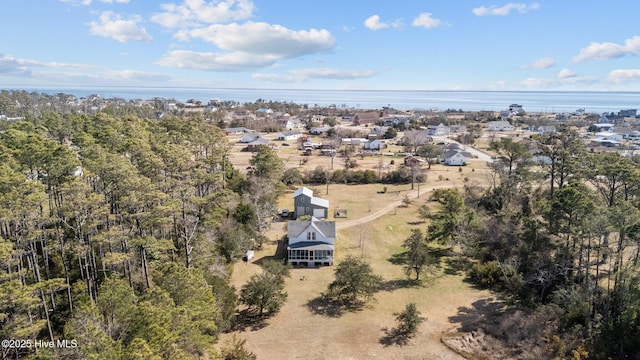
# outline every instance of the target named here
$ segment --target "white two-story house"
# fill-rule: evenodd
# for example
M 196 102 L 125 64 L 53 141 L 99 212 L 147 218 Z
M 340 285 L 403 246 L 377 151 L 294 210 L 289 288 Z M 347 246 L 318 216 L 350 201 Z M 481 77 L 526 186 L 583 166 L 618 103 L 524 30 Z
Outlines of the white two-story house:
M 325 265 L 333 265 L 336 230 L 334 221 L 322 221 L 312 216 L 309 220 L 299 221 L 288 221 L 288 234 L 287 261 L 294 266 L 303 265 L 310 267 Z

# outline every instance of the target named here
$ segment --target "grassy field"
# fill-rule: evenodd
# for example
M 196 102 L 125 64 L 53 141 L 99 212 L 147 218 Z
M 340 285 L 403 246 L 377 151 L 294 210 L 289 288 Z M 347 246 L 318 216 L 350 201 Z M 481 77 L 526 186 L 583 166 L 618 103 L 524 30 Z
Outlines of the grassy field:
M 460 314 L 477 302 L 489 299 L 492 294 L 477 289 L 464 281 L 464 275 L 442 261 L 420 286 L 408 282 L 402 265 L 393 257 L 403 251 L 401 245 L 413 228 L 426 229 L 426 224 L 419 221 L 416 210 L 421 204 L 436 205 L 428 200 L 432 187 L 460 187 L 467 183 L 485 183 L 487 167 L 481 160 L 473 160 L 469 166 L 459 168 L 435 165 L 427 172 L 427 182 L 420 184 L 421 192 L 417 199 L 418 184 L 411 191 L 411 185 L 385 185 L 380 184 L 358 185 L 330 184 L 328 194 L 326 186 L 309 186 L 315 191 L 315 195 L 330 200 L 330 219 L 334 208 L 348 209 L 348 219 L 336 219 L 338 231 L 335 256 L 337 262 L 349 255 L 361 257 L 371 264 L 375 272 L 384 278 L 384 289 L 376 294 L 376 300 L 360 311 L 335 314 L 320 306 L 319 297 L 333 279 L 334 266 L 313 269 L 301 268 L 293 269 L 291 278 L 287 280 L 288 301 L 276 316 L 238 330 L 235 334 L 247 341 L 246 346 L 261 359 L 463 359 L 441 343 L 442 333 L 458 330 L 461 320 Z M 409 302 L 414 302 L 427 320 L 421 326 L 418 336 L 405 346 L 385 344 L 385 330 L 396 326 L 394 313 L 401 312 Z M 286 233 L 286 221 L 274 222 L 267 236 L 274 241 L 263 246 L 250 263 L 236 263 L 231 281 L 238 289 L 254 274 L 260 271 L 259 262 L 275 257 L 279 239 Z M 329 167 L 330 157 L 312 155 L 304 165 L 294 143 L 289 146 L 281 146 L 278 151 L 286 167 L 299 167 L 301 171 L 312 170 L 317 166 Z M 359 169 L 378 169 L 379 162 L 389 165 L 392 158 L 397 165 L 403 161 L 401 157 L 380 156 L 358 159 Z M 252 153 L 234 151 L 231 162 L 241 170 L 247 167 Z M 279 199 L 279 208 L 293 209 L 293 189 Z M 413 199 L 409 206 L 400 206 L 405 195 Z M 340 157 L 335 157 L 334 169 L 342 168 Z M 233 334 L 223 334 L 220 344 L 229 340 Z
M 426 229 L 426 224 L 418 222 L 416 208 L 423 203 L 429 203 L 426 196 L 422 196 L 407 207 L 399 207 L 372 222 L 348 228 L 339 232 L 336 241 L 336 261 L 348 255 L 363 257 L 371 264 L 375 272 L 383 277 L 385 282 L 384 290 L 377 293 L 376 300 L 363 310 L 352 313 L 347 312 L 339 316 L 325 312 L 315 301 L 333 279 L 334 266 L 315 269 L 297 268 L 292 270 L 292 277 L 288 279 L 286 288 L 289 298 L 279 314 L 254 327 L 248 327 L 239 331 L 239 336 L 247 340 L 247 347 L 257 354 L 259 359 L 357 359 L 370 358 L 393 359 L 463 359 L 440 342 L 441 333 L 457 329 L 460 325 L 456 319 L 460 310 L 472 307 L 472 303 L 491 297 L 490 293 L 476 289 L 464 281 L 464 275 L 442 262 L 420 287 L 407 282 L 403 266 L 394 261 L 393 255 L 402 252 L 401 245 L 412 227 Z M 422 324 L 419 335 L 406 346 L 384 345 L 385 330 L 395 327 L 395 316 L 408 302 L 414 302 L 428 320 Z M 235 266 L 232 282 L 238 289 L 255 273 L 259 271 L 260 259 L 273 258 L 278 243 L 272 242 L 256 253 L 256 258 L 249 264 L 239 263 Z M 375 204 L 391 200 L 396 195 L 375 193 L 378 185 L 356 186 L 335 185 L 336 191 L 330 190 L 329 199 L 338 198 L 346 192 L 356 200 L 375 198 Z M 279 238 L 286 230 L 285 222 L 278 222 L 270 232 L 270 239 Z M 355 214 L 367 211 L 368 205 L 364 201 L 365 205 L 355 206 Z M 222 342 L 229 338 L 231 334 L 224 334 Z

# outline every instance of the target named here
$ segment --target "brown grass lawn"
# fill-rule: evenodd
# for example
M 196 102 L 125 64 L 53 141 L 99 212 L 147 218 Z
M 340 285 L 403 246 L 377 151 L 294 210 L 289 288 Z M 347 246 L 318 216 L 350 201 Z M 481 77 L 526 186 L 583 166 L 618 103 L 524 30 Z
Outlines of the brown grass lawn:
M 429 200 L 430 190 L 436 187 L 459 187 L 471 183 L 487 183 L 486 163 L 474 159 L 471 164 L 462 168 L 434 165 L 427 172 L 427 182 L 420 184 L 420 198 L 416 198 L 418 185 L 411 190 L 411 184 L 397 185 L 372 184 L 368 185 L 330 184 L 328 195 L 326 185 L 310 186 L 317 196 L 330 200 L 330 218 L 333 219 L 333 210 L 339 208 L 348 209 L 348 219 L 335 219 L 339 229 L 336 244 L 336 260 L 340 262 L 346 255 L 363 256 L 385 280 L 385 289 L 376 294 L 376 300 L 360 311 L 334 316 L 324 314 L 312 305 L 333 279 L 334 266 L 315 269 L 298 268 L 292 270 L 292 276 L 287 282 L 288 300 L 279 313 L 258 326 L 245 328 L 235 333 L 247 341 L 246 346 L 261 359 L 463 359 L 440 342 L 442 332 L 458 329 L 459 325 L 452 317 L 456 317 L 460 309 L 472 307 L 471 303 L 491 296 L 489 292 L 477 290 L 464 281 L 464 274 L 457 273 L 443 263 L 419 286 L 409 285 L 402 265 L 391 261 L 394 255 L 402 252 L 401 244 L 413 228 L 426 229 L 426 224 L 418 222 L 416 208 Z M 427 320 L 421 325 L 419 334 L 406 345 L 385 346 L 380 341 L 385 335 L 384 329 L 391 329 L 396 326 L 394 313 L 402 311 L 408 302 L 414 302 Z M 236 263 L 231 281 L 238 289 L 255 273 L 260 271 L 259 260 L 274 257 L 279 239 L 286 234 L 286 221 L 274 222 L 267 236 L 273 241 L 256 252 L 256 257 L 249 263 Z M 289 141 L 290 146 L 280 146 L 278 153 L 285 163 L 285 168 L 296 167 L 303 173 L 318 167 L 329 168 L 331 159 L 320 155 L 301 156 L 294 141 Z M 394 170 L 402 161 L 402 157 L 390 156 L 357 158 L 359 169 L 370 169 L 379 172 Z M 245 173 L 252 153 L 241 151 L 243 145 L 234 143 L 231 161 L 237 169 Z M 293 210 L 293 188 L 281 197 L 278 204 L 280 208 Z M 413 199 L 409 207 L 398 206 L 406 195 Z M 342 158 L 334 157 L 334 169 L 344 168 Z M 220 345 L 229 340 L 233 334 L 223 334 Z M 378 168 L 382 162 L 390 170 Z M 283 142 L 273 141 L 279 145 Z
M 418 222 L 416 207 L 428 200 L 428 194 L 423 194 L 408 207 L 397 207 L 385 215 L 367 223 L 340 230 L 336 242 L 336 257 L 338 262 L 347 255 L 363 256 L 385 280 L 385 289 L 376 294 L 376 300 L 360 311 L 334 316 L 325 315 L 309 304 L 321 294 L 333 279 L 334 266 L 315 269 L 298 268 L 292 270 L 292 276 L 287 282 L 288 300 L 280 312 L 256 328 L 249 327 L 239 332 L 239 337 L 247 340 L 246 346 L 261 359 L 463 359 L 442 344 L 440 338 L 443 332 L 455 329 L 459 326 L 452 318 L 458 316 L 460 308 L 470 308 L 474 302 L 491 296 L 489 292 L 478 290 L 463 281 L 464 277 L 444 264 L 435 270 L 421 286 L 411 286 L 407 284 L 403 266 L 390 261 L 393 255 L 402 252 L 401 244 L 412 228 L 426 229 L 426 224 Z M 349 218 L 340 221 L 354 220 L 390 203 L 403 197 L 390 192 L 398 190 L 407 192 L 410 185 L 390 187 L 386 194 L 377 194 L 382 184 L 358 186 L 332 185 L 328 196 L 322 191 L 316 195 L 330 199 L 332 209 L 337 202 L 349 210 Z M 408 302 L 414 302 L 427 320 L 421 325 L 419 334 L 406 345 L 384 346 L 380 341 L 385 335 L 384 328 L 390 329 L 396 326 L 394 313 L 401 311 Z M 256 258 L 249 264 L 239 263 L 235 265 L 232 282 L 239 289 L 255 273 L 260 271 L 256 262 L 274 255 L 276 247 L 275 241 L 256 253 Z M 285 222 L 277 222 L 269 234 L 271 239 L 279 238 L 286 230 Z M 292 204 L 291 194 L 286 194 L 280 204 Z M 224 334 L 220 342 L 224 344 L 232 335 Z M 470 171 L 466 166 L 462 172 Z M 458 175 L 457 170 L 449 173 Z

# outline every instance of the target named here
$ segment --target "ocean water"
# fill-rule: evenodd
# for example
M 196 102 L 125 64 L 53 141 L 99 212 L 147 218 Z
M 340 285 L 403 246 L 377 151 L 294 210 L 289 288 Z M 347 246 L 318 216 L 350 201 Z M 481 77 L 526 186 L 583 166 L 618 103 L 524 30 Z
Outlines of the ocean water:
M 35 91 L 54 94 L 60 92 L 82 97 L 94 94 L 107 98 L 117 97 L 129 100 L 136 99 L 149 99 L 155 97 L 178 100 L 183 102 L 192 99 L 201 100 L 204 104 L 213 99 L 237 101 L 241 103 L 252 102 L 259 100 L 289 102 L 300 104 L 306 104 L 311 107 L 334 105 L 338 107 L 362 109 L 380 109 L 386 106 L 401 110 L 430 109 L 460 109 L 466 111 L 498 111 L 507 109 L 510 104 L 521 104 L 527 112 L 572 112 L 581 108 L 590 113 L 616 112 L 622 109 L 640 109 L 640 92 L 595 92 L 565 91 L 421 91 L 417 90 L 397 91 L 375 90 L 330 90 L 284 89 L 194 88 L 169 88 L 105 87 L 99 88 L 48 89 L 24 89 L 30 91 Z

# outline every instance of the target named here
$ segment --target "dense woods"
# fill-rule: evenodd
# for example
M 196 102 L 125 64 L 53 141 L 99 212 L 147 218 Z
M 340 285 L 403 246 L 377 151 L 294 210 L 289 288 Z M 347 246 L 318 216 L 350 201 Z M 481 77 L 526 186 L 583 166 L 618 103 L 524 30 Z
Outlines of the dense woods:
M 479 189 L 467 186 L 464 194 L 434 194 L 442 206 L 438 214 L 433 215 L 427 236 L 459 248 L 470 262 L 470 278 L 478 284 L 496 290 L 511 307 L 501 312 L 498 318 L 483 325 L 483 329 L 511 349 L 513 358 L 589 359 L 640 358 L 640 278 L 639 274 L 640 176 L 637 163 L 616 153 L 589 153 L 574 131 L 564 126 L 559 132 L 540 136 L 528 142 L 515 143 L 505 139 L 493 145 L 501 154 L 494 166 L 495 181 L 489 189 Z M 533 149 L 549 157 L 547 162 L 535 164 L 530 162 Z
M 200 117 L 182 118 L 170 116 L 150 120 L 136 116 L 112 116 L 107 111 L 91 115 L 51 112 L 23 120 L 4 123 L 0 140 L 0 267 L 0 338 L 5 339 L 77 340 L 77 346 L 64 349 L 3 348 L 3 357 L 133 359 L 190 359 L 202 356 L 215 357 L 214 345 L 220 332 L 230 329 L 234 322 L 238 299 L 236 289 L 228 286 L 229 264 L 240 258 L 243 252 L 259 243 L 270 219 L 264 215 L 270 212 L 279 193 L 278 182 L 270 180 L 278 170 L 269 154 L 261 154 L 271 164 L 265 166 L 261 157 L 254 160 L 249 176 L 242 176 L 228 161 L 229 146 L 223 132 Z

